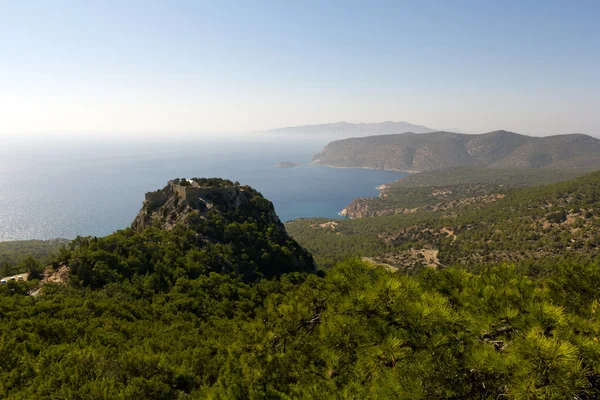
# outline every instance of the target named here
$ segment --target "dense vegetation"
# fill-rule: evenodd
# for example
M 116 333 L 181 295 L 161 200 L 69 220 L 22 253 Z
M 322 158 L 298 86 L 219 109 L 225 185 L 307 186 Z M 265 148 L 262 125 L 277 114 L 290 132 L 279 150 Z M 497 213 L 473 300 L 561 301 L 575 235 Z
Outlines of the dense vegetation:
M 327 267 L 350 256 L 362 256 L 375 257 L 378 261 L 403 268 L 424 266 L 419 254 L 425 250 L 436 251 L 438 261 L 432 264 L 443 266 L 460 265 L 475 268 L 488 264 L 522 261 L 535 265 L 545 264 L 566 258 L 579 260 L 583 262 L 594 260 L 600 252 L 598 230 L 600 222 L 600 173 L 592 173 L 573 180 L 539 187 L 514 190 L 490 203 L 468 203 L 448 209 L 423 209 L 409 214 L 336 221 L 317 219 L 298 220 L 287 224 L 288 232 L 315 256 L 320 267 Z
M 47 263 L 52 255 L 58 252 L 69 241 L 65 239 L 53 239 L 51 240 L 30 240 L 18 241 L 0 242 L 0 277 L 8 276 L 23 272 L 30 271 L 31 266 L 35 263 Z
M 398 190 L 399 194 L 404 189 L 414 187 L 442 187 L 446 185 L 473 184 L 491 184 L 499 186 L 514 187 L 527 187 L 544 185 L 576 178 L 577 177 L 586 174 L 586 170 L 545 170 L 530 168 L 490 168 L 468 167 L 453 167 L 451 168 L 434 170 L 406 176 L 388 185 L 391 192 Z
M 268 214 L 272 206 L 262 201 L 239 210 L 218 208 L 167 230 L 152 225 L 142 230 L 126 229 L 104 238 L 78 238 L 51 260 L 53 269 L 70 268 L 70 281 L 59 285 L 45 281 L 41 293 L 36 282 L 9 282 L 0 288 L 0 398 L 79 399 L 203 399 L 378 398 L 425 399 L 438 398 L 591 399 L 600 398 L 600 269 L 595 244 L 600 196 L 600 172 L 569 182 L 516 191 L 487 206 L 465 206 L 455 213 L 423 212 L 402 216 L 367 218 L 349 221 L 299 221 L 289 225 L 295 232 L 313 232 L 315 240 L 306 242 L 323 259 L 347 258 L 318 275 L 298 267 L 298 259 L 306 256 Z M 422 249 L 439 245 L 439 268 L 403 267 L 394 272 L 347 255 L 376 257 Z M 480 258 L 501 251 L 520 256 Z
M 294 273 L 275 281 L 261 280 L 248 285 L 230 275 L 213 273 L 193 279 L 183 276 L 166 286 L 154 286 L 148 282 L 162 280 L 159 270 L 138 278 L 111 283 L 95 290 L 75 284 L 65 287 L 47 285 L 44 294 L 36 298 L 27 297 L 25 284 L 10 284 L 0 290 L 1 337 L 0 396 L 11 398 L 125 399 L 138 398 L 348 398 L 496 398 L 502 394 L 514 398 L 597 398 L 600 394 L 599 298 L 600 294 L 598 265 L 557 264 L 543 280 L 524 276 L 512 266 L 495 267 L 474 275 L 461 269 L 428 270 L 414 277 L 392 273 L 350 260 L 335 267 L 325 278 Z
M 201 187 L 226 187 L 239 186 L 239 182 L 234 182 L 230 180 L 221 178 L 215 178 L 194 178 L 190 179 L 182 178 L 173 179 L 173 183 L 183 186 L 191 186 L 191 182 L 195 182 Z

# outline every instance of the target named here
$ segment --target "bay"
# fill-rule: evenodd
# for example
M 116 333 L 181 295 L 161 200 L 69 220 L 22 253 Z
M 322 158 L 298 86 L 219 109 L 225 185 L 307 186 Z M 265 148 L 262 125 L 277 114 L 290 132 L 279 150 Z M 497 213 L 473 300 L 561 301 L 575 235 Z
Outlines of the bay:
M 103 141 L 97 140 L 68 140 L 8 143 L 0 151 L 0 241 L 33 239 L 72 238 L 78 235 L 106 236 L 116 230 L 128 227 L 141 207 L 145 192 L 156 190 L 165 186 L 168 180 L 179 177 L 221 177 L 252 186 L 274 203 L 276 212 L 282 221 L 311 217 L 341 218 L 337 213 L 356 197 L 377 196 L 377 186 L 397 179 L 407 174 L 397 172 L 361 169 L 340 169 L 310 164 L 313 154 L 318 153 L 327 142 L 328 138 L 284 138 L 252 135 L 220 138 L 213 135 L 193 140 L 154 141 L 136 140 Z M 293 168 L 276 168 L 275 164 L 284 161 L 301 164 Z

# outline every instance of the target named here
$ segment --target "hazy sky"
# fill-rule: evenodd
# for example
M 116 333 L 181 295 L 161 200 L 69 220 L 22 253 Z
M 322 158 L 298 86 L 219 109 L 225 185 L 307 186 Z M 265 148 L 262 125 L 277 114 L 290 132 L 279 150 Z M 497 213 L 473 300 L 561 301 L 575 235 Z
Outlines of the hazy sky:
M 531 134 L 582 132 L 600 136 L 600 1 L 380 1 L 220 1 L 0 0 L 0 133 L 157 134 L 248 131 L 286 126 L 340 121 L 361 122 L 403 120 L 436 128 L 457 128 L 471 133 L 505 129 Z

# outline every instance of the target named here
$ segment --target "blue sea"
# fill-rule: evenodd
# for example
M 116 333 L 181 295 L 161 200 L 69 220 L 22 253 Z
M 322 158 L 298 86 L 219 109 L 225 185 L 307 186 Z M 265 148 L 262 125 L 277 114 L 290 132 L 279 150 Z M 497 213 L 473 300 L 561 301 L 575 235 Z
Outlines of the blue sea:
M 395 172 L 361 169 L 340 169 L 309 164 L 313 155 L 321 151 L 329 139 L 286 138 L 252 135 L 242 137 L 215 137 L 168 141 L 146 140 L 63 140 L 7 141 L 0 150 L 0 241 L 34 239 L 73 238 L 79 235 L 103 236 L 129 226 L 141 207 L 145 192 L 151 191 L 164 187 L 168 180 L 179 177 L 221 177 L 251 185 L 274 203 L 276 211 L 282 221 L 308 217 L 342 218 L 337 213 L 356 197 L 378 196 L 377 186 L 397 179 L 407 174 Z M 275 164 L 283 161 L 293 162 L 301 165 L 293 168 L 275 168 Z

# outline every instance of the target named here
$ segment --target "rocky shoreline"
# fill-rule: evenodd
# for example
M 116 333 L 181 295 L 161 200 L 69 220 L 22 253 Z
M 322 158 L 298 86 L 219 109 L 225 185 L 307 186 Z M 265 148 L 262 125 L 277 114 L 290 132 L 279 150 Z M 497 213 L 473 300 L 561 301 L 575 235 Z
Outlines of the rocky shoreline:
M 389 189 L 392 182 L 388 182 L 374 187 L 381 192 L 378 197 L 360 197 L 356 198 L 349 203 L 347 207 L 338 212 L 338 215 L 351 219 L 367 217 L 391 215 L 396 214 L 398 210 L 393 209 L 379 210 L 371 210 L 370 203 L 378 198 L 383 198 L 387 196 L 387 190 Z M 377 170 L 408 173 L 413 174 L 418 173 L 421 171 L 392 169 L 384 169 L 368 167 L 357 167 L 339 166 L 321 163 L 317 158 L 310 163 L 313 165 L 321 165 L 338 169 L 362 169 Z
M 368 197 L 366 198 L 360 197 L 353 200 L 343 209 L 338 214 L 341 216 L 351 219 L 379 216 L 391 215 L 396 214 L 397 210 L 393 209 L 377 210 L 373 210 L 371 206 L 372 202 L 377 200 L 379 198 L 383 198 L 387 196 L 387 191 L 390 187 L 390 183 L 382 184 L 376 187 L 380 192 L 378 197 Z
M 380 216 L 392 215 L 397 213 L 395 209 L 373 210 L 370 203 L 377 198 L 357 198 L 352 201 L 348 206 L 339 212 L 339 215 L 352 219 Z

